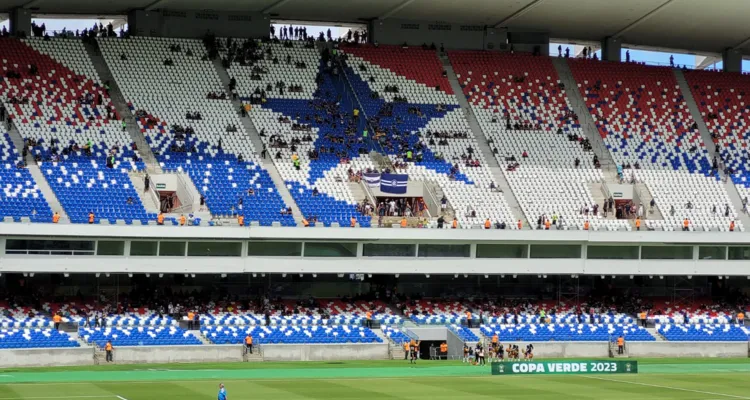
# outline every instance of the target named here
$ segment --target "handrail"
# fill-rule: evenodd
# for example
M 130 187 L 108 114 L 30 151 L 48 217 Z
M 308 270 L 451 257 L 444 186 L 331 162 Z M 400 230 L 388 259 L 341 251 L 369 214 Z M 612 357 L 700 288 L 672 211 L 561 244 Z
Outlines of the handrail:
M 191 209 L 194 205 L 194 199 L 188 188 L 188 183 L 185 179 L 183 174 L 176 174 L 180 185 L 177 189 L 178 195 L 181 199 L 183 196 L 186 201 L 182 202 L 185 206 L 189 205 Z M 181 188 L 184 196 L 179 193 Z
M 428 195 L 428 199 L 427 200 L 433 204 L 435 204 L 434 205 L 436 209 L 436 214 L 438 215 L 441 213 L 439 199 L 438 201 L 437 196 L 432 186 L 425 181 L 424 184 L 425 191 Z M 429 205 L 431 204 L 428 204 L 428 213 L 429 211 Z
M 371 191 L 369 185 L 363 180 L 359 182 L 362 187 L 366 197 L 370 202 L 373 206 L 373 211 L 376 211 L 377 207 L 377 203 L 374 196 Z

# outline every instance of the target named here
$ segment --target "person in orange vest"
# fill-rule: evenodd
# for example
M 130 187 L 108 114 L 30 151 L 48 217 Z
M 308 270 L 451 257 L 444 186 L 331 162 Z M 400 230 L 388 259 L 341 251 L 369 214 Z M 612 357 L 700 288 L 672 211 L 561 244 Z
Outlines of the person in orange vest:
M 239 216 L 238 214 L 238 225 L 242 227 L 244 226 L 244 216 L 240 214 Z
M 457 229 L 458 227 L 458 222 L 456 217 L 455 216 L 452 222 L 452 229 Z
M 106 356 L 106 362 L 113 362 L 113 344 L 112 346 L 111 340 L 108 340 L 105 346 Z
M 160 212 L 157 217 L 157 224 L 160 225 L 164 225 L 164 218 L 165 220 L 164 214 Z
M 372 313 L 369 309 L 366 313 L 366 327 L 367 327 L 371 329 L 372 327 Z
M 730 232 L 734 232 L 735 228 L 735 222 L 733 219 L 730 223 L 729 230 Z
M 522 229 L 523 225 L 521 220 L 519 219 L 517 222 L 517 227 L 520 231 Z
M 440 350 L 441 356 L 447 356 L 448 346 L 446 342 L 443 342 L 440 346 Z
M 689 231 L 689 227 L 690 223 L 688 218 L 685 218 L 683 222 L 683 231 Z
M 584 223 L 584 230 L 589 230 L 590 224 L 588 220 L 587 219 Z
M 745 316 L 743 312 L 741 311 L 737 313 L 737 323 L 740 325 L 744 325 L 744 320 Z
M 644 311 L 643 311 L 638 314 L 639 321 L 640 319 L 641 324 L 644 328 L 647 327 L 647 313 Z
M 545 230 L 549 230 L 551 226 L 551 221 L 549 219 L 545 219 L 545 225 L 544 223 L 545 229 Z
M 88 217 L 88 222 L 89 224 L 93 224 L 95 221 L 95 214 L 91 210 L 89 214 Z
M 408 224 L 406 217 L 402 217 L 401 221 L 400 222 L 400 227 L 402 228 L 406 228 Z
M 245 341 L 246 352 L 250 354 L 253 354 L 252 345 L 253 347 L 253 339 L 249 332 L 246 336 Z
M 467 325 L 470 329 L 472 326 L 472 315 L 471 311 L 466 311 L 466 315 Z
M 356 219 L 353 215 L 350 220 L 350 227 L 356 227 L 357 220 Z
M 185 218 L 184 214 L 180 214 L 182 215 L 179 218 L 179 222 L 181 226 L 184 226 L 186 223 L 186 216 Z
M 52 221 L 54 224 L 58 223 L 60 219 L 60 216 L 58 212 L 56 212 L 53 214 Z
M 404 360 L 408 360 L 408 359 L 410 352 L 410 344 L 409 342 L 405 342 L 403 346 L 404 347 L 405 355 Z
M 191 310 L 190 312 L 189 310 L 187 315 L 188 321 L 188 328 L 189 330 L 193 330 L 195 326 L 194 323 L 195 317 L 195 313 Z
M 640 217 L 637 217 L 635 221 L 635 226 L 637 231 L 640 231 L 641 223 L 641 221 Z
M 624 354 L 624 339 L 622 335 L 620 335 L 617 340 L 618 352 L 618 354 Z
M 60 325 L 62 321 L 62 318 L 60 314 L 55 314 L 53 317 L 54 326 L 55 330 L 59 330 Z
M 487 218 L 484 223 L 484 229 L 491 229 L 491 222 L 489 218 Z

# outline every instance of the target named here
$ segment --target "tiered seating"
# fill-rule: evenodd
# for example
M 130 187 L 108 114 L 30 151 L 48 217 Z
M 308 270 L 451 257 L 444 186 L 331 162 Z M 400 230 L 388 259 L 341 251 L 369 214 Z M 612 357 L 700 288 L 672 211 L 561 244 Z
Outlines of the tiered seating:
M 381 326 L 381 329 L 385 335 L 388 338 L 395 343 L 404 343 L 410 341 L 410 337 L 404 333 L 401 329 L 390 326 Z
M 629 341 L 655 341 L 654 337 L 650 335 L 646 329 L 630 324 L 581 324 L 577 325 L 557 324 L 502 325 L 490 324 L 481 327 L 483 334 L 490 337 L 497 334 L 500 341 L 530 341 L 534 342 L 553 341 L 611 341 L 622 335 Z
M 267 172 L 261 167 L 254 149 L 236 110 L 230 100 L 207 100 L 208 93 L 223 93 L 223 87 L 212 61 L 202 59 L 206 51 L 200 40 L 135 37 L 128 40 L 112 39 L 99 39 L 100 48 L 132 111 L 147 113 L 137 122 L 163 168 L 169 171 L 184 171 L 189 175 L 200 192 L 205 195 L 207 208 L 215 215 L 244 214 L 246 223 L 257 221 L 269 227 L 274 221 L 286 226 L 295 226 L 292 215 L 280 215 L 279 210 L 286 207 Z M 175 139 L 175 126 L 195 129 L 183 140 Z M 198 112 L 201 120 L 189 118 L 187 114 Z M 180 51 L 171 51 L 170 45 L 180 46 Z M 166 66 L 165 60 L 171 60 L 174 65 Z M 239 205 L 240 197 L 244 200 L 241 211 Z M 227 131 L 229 127 L 237 128 L 234 132 Z M 237 160 L 240 154 L 245 161 Z M 252 187 L 254 194 L 247 193 Z
M 724 324 L 714 325 L 709 324 L 705 325 L 695 324 L 697 325 L 676 325 L 667 324 L 663 325 L 657 325 L 657 331 L 669 341 L 694 341 L 709 342 L 736 341 L 747 342 L 750 337 L 750 330 L 745 326 Z
M 381 46 L 377 47 L 347 47 L 342 50 L 348 55 L 348 75 L 367 117 L 379 117 L 378 126 L 384 130 L 383 146 L 394 161 L 400 160 L 399 142 L 403 141 L 412 149 L 420 143 L 424 148 L 422 161 L 409 165 L 406 172 L 411 180 L 433 181 L 440 186 L 457 215 L 460 225 L 465 228 L 481 224 L 488 218 L 493 222 L 506 222 L 510 229 L 516 229 L 515 219 L 502 194 L 488 189 L 494 179 L 475 138 L 462 112 L 446 78 L 442 76 L 443 69 L 436 52 L 410 48 L 406 49 L 392 46 Z M 468 155 L 468 148 L 473 148 L 473 156 L 479 163 L 478 167 L 467 167 L 461 156 Z M 447 145 L 440 145 L 435 133 L 448 133 Z M 452 164 L 459 167 L 453 178 L 449 177 Z M 386 86 L 397 86 L 398 92 L 386 91 Z M 407 102 L 392 102 L 396 96 L 405 98 Z M 476 210 L 476 217 L 467 216 L 467 210 Z M 389 103 L 393 105 L 390 114 L 383 111 Z M 466 134 L 466 138 L 453 138 L 454 133 Z M 409 111 L 419 108 L 422 117 Z M 379 98 L 372 98 L 372 91 L 379 93 Z M 394 128 L 401 132 L 394 136 Z
M 156 345 L 160 346 L 177 345 L 199 345 L 203 343 L 190 332 L 177 327 L 172 326 L 170 327 L 117 327 L 95 328 L 80 328 L 79 335 L 88 343 L 95 344 L 100 347 L 105 346 L 107 341 L 111 340 L 114 346 L 152 346 Z
M 38 39 L 19 40 L 2 38 L 2 62 L 6 71 L 15 71 L 21 75 L 22 79 L 5 79 L 0 84 L 0 97 L 5 101 L 12 97 L 23 99 L 21 104 L 5 104 L 23 138 L 36 140 L 38 144 L 30 153 L 46 161 L 52 159 L 53 148 L 62 161 L 58 163 L 42 163 L 41 169 L 72 222 L 79 223 L 87 222 L 89 212 L 94 211 L 97 220 L 105 218 L 113 222 L 124 220 L 129 223 L 135 220 L 147 221 L 150 217 L 145 211 L 127 175 L 127 171 L 142 169 L 143 163 L 132 161 L 131 141 L 128 134 L 122 131 L 120 121 L 108 119 L 106 107 L 112 103 L 101 85 L 81 41 L 59 39 L 45 41 Z M 115 146 L 116 165 L 111 169 L 105 167 L 105 157 Z M 81 150 L 64 154 L 63 149 L 76 144 Z M 91 142 L 92 156 L 84 155 L 83 146 Z M 33 76 L 30 69 L 33 64 L 39 71 Z
M 461 341 L 466 342 L 477 342 L 481 339 L 477 335 L 468 328 L 460 325 L 452 324 L 447 327 L 458 336 Z
M 53 329 L 0 329 L 0 349 L 52 348 L 75 347 L 80 347 L 80 344 L 74 339 L 65 333 L 59 332 Z
M 671 69 L 664 67 L 653 67 L 635 64 L 619 64 L 585 60 L 569 60 L 570 67 L 602 137 L 618 165 L 631 165 L 640 164 L 640 169 L 625 170 L 626 179 L 632 174 L 648 186 L 665 220 L 647 220 L 647 226 L 667 230 L 681 229 L 684 218 L 689 218 L 691 229 L 711 229 L 728 230 L 730 221 L 736 219 L 736 213 L 718 176 L 712 173 L 705 146 L 691 116 Z M 729 217 L 724 217 L 724 205 L 730 205 Z M 715 205 L 719 212 L 712 211 Z
M 53 325 L 52 321 L 47 316 L 39 315 L 39 311 L 38 311 L 31 307 L 26 307 L 18 306 L 12 307 L 6 303 L 0 301 L 0 324 L 0 328 L 33 328 L 52 327 Z
M 256 89 L 265 91 L 268 99 L 264 104 L 252 106 L 250 116 L 257 130 L 266 133 L 261 138 L 268 148 L 268 152 L 302 212 L 308 219 L 314 216 L 326 226 L 336 222 L 341 226 L 349 226 L 351 217 L 355 217 L 361 227 L 370 226 L 370 217 L 362 215 L 355 210 L 356 201 L 348 183 L 348 169 L 356 171 L 374 167 L 367 154 L 360 155 L 360 148 L 366 153 L 371 149 L 369 143 L 354 143 L 347 145 L 331 139 L 346 138 L 345 130 L 353 108 L 351 95 L 344 96 L 341 80 L 334 81 L 325 73 L 317 92 L 316 77 L 320 70 L 321 59 L 316 49 L 308 49 L 300 42 L 293 42 L 291 47 L 272 43 L 262 44 L 266 58 L 256 62 L 256 66 L 266 69 L 269 73 L 259 74 L 261 81 L 252 80 L 249 73 L 252 69 L 235 61 L 227 72 L 237 81 L 239 94 L 247 102 Z M 288 143 L 286 147 L 272 147 L 271 140 L 272 135 Z M 311 160 L 309 155 L 310 150 L 324 148 L 335 152 L 319 151 L 317 159 Z M 337 122 L 326 112 L 326 108 L 344 114 Z M 300 157 L 300 171 L 294 168 L 292 160 L 293 153 Z M 310 124 L 310 130 L 293 130 L 293 124 Z M 346 154 L 350 161 L 343 164 L 337 152 Z M 292 139 L 298 139 L 302 142 L 296 145 L 296 151 L 291 150 Z M 292 92 L 288 89 L 293 85 L 301 86 L 301 92 Z M 282 80 L 287 88 L 282 91 L 275 85 Z M 295 68 L 295 62 L 303 62 L 307 68 Z M 340 94 L 342 99 L 338 107 L 334 106 Z M 313 197 L 313 189 L 318 189 L 319 195 Z M 286 63 L 287 57 L 291 57 L 292 65 Z M 272 62 L 274 57 L 280 61 L 277 65 Z M 267 85 L 271 85 L 271 90 L 266 92 Z M 309 135 L 311 141 L 302 140 Z M 289 120 L 280 121 L 283 116 Z M 280 159 L 275 157 L 278 152 Z
M 701 299 L 676 303 L 666 299 L 655 299 L 651 308 L 647 313 L 647 320 L 659 324 L 698 324 L 703 325 L 708 324 L 713 325 L 726 324 L 733 323 L 739 310 L 747 315 L 747 310 L 743 310 L 741 306 L 733 309 L 713 303 L 710 299 Z
M 236 327 L 206 326 L 201 329 L 202 334 L 215 344 L 241 344 L 248 333 L 253 336 L 253 344 L 319 344 L 342 343 L 379 343 L 383 341 L 372 330 L 363 327 L 343 326 L 321 327 L 317 326 L 307 327 Z
M 0 184 L 2 188 L 2 194 L 0 194 L 0 219 L 11 217 L 15 222 L 20 222 L 22 217 L 27 217 L 33 222 L 51 222 L 52 212 L 44 196 L 39 189 L 34 179 L 27 169 L 17 169 L 18 163 L 22 161 L 22 157 L 14 146 L 7 132 L 0 141 L 0 158 L 2 162 L 0 166 Z
M 748 177 L 750 173 L 750 157 L 748 153 L 748 140 L 747 136 L 750 131 L 750 104 L 746 104 L 748 95 L 750 91 L 750 76 L 739 74 L 692 70 L 683 72 L 686 79 L 691 89 L 692 94 L 710 133 L 715 136 L 713 145 L 718 146 L 721 159 L 733 172 L 732 180 L 741 192 L 743 198 L 747 197 L 747 189 L 750 184 Z
M 589 184 L 604 180 L 602 172 L 594 167 L 592 160 L 593 152 L 584 151 L 580 141 L 586 137 L 572 110 L 553 65 L 548 58 L 522 54 L 507 54 L 465 51 L 449 52 L 449 56 L 465 95 L 504 173 L 528 220 L 532 222 L 545 215 L 550 220 L 554 214 L 562 218 L 563 226 L 581 228 L 588 219 L 592 230 L 630 229 L 626 221 L 606 220 L 599 215 L 582 215 L 581 208 L 590 208 L 595 203 Z M 575 159 L 580 160 L 580 166 L 575 168 Z

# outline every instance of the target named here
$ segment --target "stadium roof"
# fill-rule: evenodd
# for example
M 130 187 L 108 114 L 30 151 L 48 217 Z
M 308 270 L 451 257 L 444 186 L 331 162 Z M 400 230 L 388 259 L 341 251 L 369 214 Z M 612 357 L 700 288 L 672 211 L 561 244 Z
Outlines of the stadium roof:
M 597 41 L 606 36 L 620 36 L 625 44 L 716 53 L 728 48 L 737 48 L 750 55 L 750 24 L 746 23 L 750 11 L 750 1 L 742 0 L 547 0 L 288 0 L 168 0 L 0 0 L 0 12 L 6 12 L 15 7 L 27 8 L 38 14 L 123 14 L 135 8 L 185 10 L 206 9 L 207 4 L 214 10 L 253 12 L 265 12 L 278 19 L 353 22 L 376 18 L 397 18 L 477 24 L 500 27 L 530 28 L 549 31 L 551 37 L 580 41 Z

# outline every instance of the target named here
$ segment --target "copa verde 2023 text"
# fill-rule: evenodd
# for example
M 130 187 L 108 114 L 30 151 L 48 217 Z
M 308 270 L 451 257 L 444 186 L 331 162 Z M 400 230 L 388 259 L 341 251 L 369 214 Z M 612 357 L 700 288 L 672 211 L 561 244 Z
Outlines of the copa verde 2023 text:
M 617 361 L 557 361 L 535 362 L 504 362 L 492 363 L 492 375 L 498 375 L 527 374 L 608 374 L 631 373 L 637 373 L 637 361 L 625 361 L 619 360 Z

